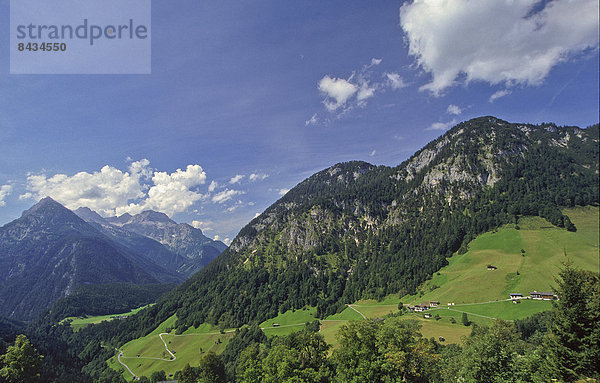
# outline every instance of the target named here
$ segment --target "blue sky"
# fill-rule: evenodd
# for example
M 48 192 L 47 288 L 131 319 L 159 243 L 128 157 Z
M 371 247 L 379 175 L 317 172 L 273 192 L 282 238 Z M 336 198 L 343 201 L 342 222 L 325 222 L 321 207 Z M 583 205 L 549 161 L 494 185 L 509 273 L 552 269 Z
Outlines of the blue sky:
M 105 215 L 140 211 L 147 208 L 164 211 L 179 222 L 193 223 L 208 235 L 232 239 L 243 225 L 279 198 L 281 194 L 315 172 L 341 161 L 364 160 L 375 164 L 396 165 L 456 123 L 476 116 L 491 115 L 513 122 L 547 122 L 584 127 L 599 122 L 598 2 L 594 0 L 516 1 L 423 0 L 415 1 L 271 1 L 243 2 L 236 1 L 152 0 L 152 75 L 9 75 L 9 1 L 0 0 L 0 22 L 5 32 L 0 36 L 0 195 L 0 225 L 9 222 L 46 194 L 73 209 L 83 203 Z

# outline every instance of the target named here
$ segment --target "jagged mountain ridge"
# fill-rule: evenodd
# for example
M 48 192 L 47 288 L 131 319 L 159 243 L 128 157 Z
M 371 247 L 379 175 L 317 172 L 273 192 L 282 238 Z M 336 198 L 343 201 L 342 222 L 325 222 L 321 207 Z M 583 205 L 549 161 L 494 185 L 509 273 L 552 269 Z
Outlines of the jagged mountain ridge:
M 21 217 L 0 228 L 0 314 L 8 317 L 29 320 L 59 298 L 66 296 L 76 287 L 83 284 L 96 284 L 122 282 L 138 284 L 163 283 L 176 283 L 181 281 L 182 277 L 157 265 L 144 256 L 129 249 L 113 241 L 72 212 L 53 200 L 47 197 L 23 213 Z
M 461 123 L 427 145 L 397 167 L 376 166 L 360 161 L 338 164 L 315 174 L 299 184 L 242 229 L 228 250 L 171 294 L 164 304 L 177 314 L 180 329 L 207 321 L 235 326 L 273 316 L 279 311 L 308 304 L 318 306 L 319 316 L 335 312 L 341 302 L 349 303 L 361 298 L 380 298 L 387 294 L 411 292 L 430 275 L 447 263 L 446 259 L 456 251 L 465 251 L 470 240 L 477 234 L 516 220 L 522 215 L 542 215 L 555 225 L 575 230 L 569 219 L 561 213 L 560 206 L 579 204 L 598 203 L 598 126 L 585 129 L 544 124 L 540 125 L 512 124 L 493 117 L 482 117 Z
M 171 251 L 155 240 L 112 224 L 107 220 L 95 212 L 86 207 L 81 207 L 74 211 L 77 215 L 113 240 L 127 247 L 132 250 L 143 254 L 155 263 L 168 270 L 176 271 L 185 264 L 187 259 Z
M 180 272 L 190 275 L 199 270 L 224 251 L 227 247 L 223 242 L 213 240 L 205 236 L 201 230 L 184 223 L 178 224 L 169 218 L 166 214 L 149 210 L 136 215 L 125 214 L 121 216 L 106 218 L 105 221 L 114 227 L 155 240 L 183 259 L 178 268 Z

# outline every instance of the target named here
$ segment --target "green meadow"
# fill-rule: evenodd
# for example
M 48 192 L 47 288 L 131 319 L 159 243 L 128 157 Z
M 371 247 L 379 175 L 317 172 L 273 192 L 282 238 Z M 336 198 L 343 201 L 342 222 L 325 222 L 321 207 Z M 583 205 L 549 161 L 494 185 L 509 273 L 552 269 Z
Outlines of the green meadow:
M 132 310 L 128 312 L 124 313 L 96 316 L 74 317 L 68 317 L 64 319 L 61 323 L 68 321 L 71 321 L 70 324 L 74 331 L 77 331 L 82 328 L 90 324 L 95 324 L 100 323 L 103 321 L 108 321 L 118 319 L 118 317 L 126 317 L 134 314 L 145 308 L 151 305 L 147 305 Z
M 553 291 L 555 277 L 567 258 L 574 266 L 595 271 L 599 271 L 598 244 L 598 207 L 587 206 L 564 210 L 564 213 L 568 215 L 577 228 L 577 232 L 569 232 L 564 229 L 554 227 L 541 217 L 526 217 L 519 220 L 520 231 L 513 225 L 507 225 L 495 231 L 482 234 L 471 242 L 467 253 L 449 258 L 449 265 L 443 268 L 424 284 L 419 294 L 402 298 L 404 303 L 416 304 L 432 300 L 441 302 L 445 306 L 449 301 L 457 304 L 483 302 L 507 299 L 510 293 L 521 293 L 526 296 L 532 291 Z M 496 266 L 496 270 L 487 270 L 488 265 Z

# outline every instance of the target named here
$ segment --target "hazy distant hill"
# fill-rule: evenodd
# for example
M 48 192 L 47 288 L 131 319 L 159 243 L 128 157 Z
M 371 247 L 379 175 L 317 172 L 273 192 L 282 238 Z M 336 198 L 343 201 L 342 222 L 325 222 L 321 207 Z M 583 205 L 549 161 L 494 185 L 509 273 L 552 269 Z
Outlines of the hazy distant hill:
M 0 228 L 0 314 L 10 318 L 33 319 L 37 313 L 48 307 L 57 299 L 69 295 L 78 285 L 124 282 L 139 284 L 176 283 L 183 280 L 182 276 L 158 265 L 144 255 L 114 241 L 61 205 L 50 198 L 45 198 L 28 210 L 18 219 Z
M 202 231 L 184 223 L 178 224 L 172 220 L 165 214 L 149 210 L 133 216 L 127 214 L 117 217 L 107 218 L 106 221 L 115 226 L 126 230 L 155 240 L 166 246 L 170 250 L 174 253 L 185 259 L 179 266 L 179 271 L 189 275 L 201 269 L 213 259 L 226 249 L 227 247 L 222 241 L 215 241 L 203 235 Z
M 162 244 L 151 238 L 123 228 L 113 224 L 95 212 L 86 207 L 81 207 L 74 211 L 74 213 L 113 240 L 132 250 L 143 254 L 157 264 L 171 271 L 177 271 L 187 260 L 187 259 L 171 251 Z

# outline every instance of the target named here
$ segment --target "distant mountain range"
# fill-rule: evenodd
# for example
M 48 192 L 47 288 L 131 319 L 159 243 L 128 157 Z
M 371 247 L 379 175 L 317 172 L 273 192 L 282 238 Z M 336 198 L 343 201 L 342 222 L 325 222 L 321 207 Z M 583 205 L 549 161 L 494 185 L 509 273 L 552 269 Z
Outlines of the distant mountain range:
M 203 235 L 201 231 L 185 224 L 177 224 L 162 213 L 147 211 L 134 216 L 127 215 L 106 219 L 86 207 L 73 212 L 47 196 L 20 217 L 0 228 L 0 315 L 23 320 L 30 320 L 58 299 L 67 296 L 81 285 L 120 283 L 142 284 L 179 283 L 208 263 L 227 247 L 221 242 L 211 240 Z

